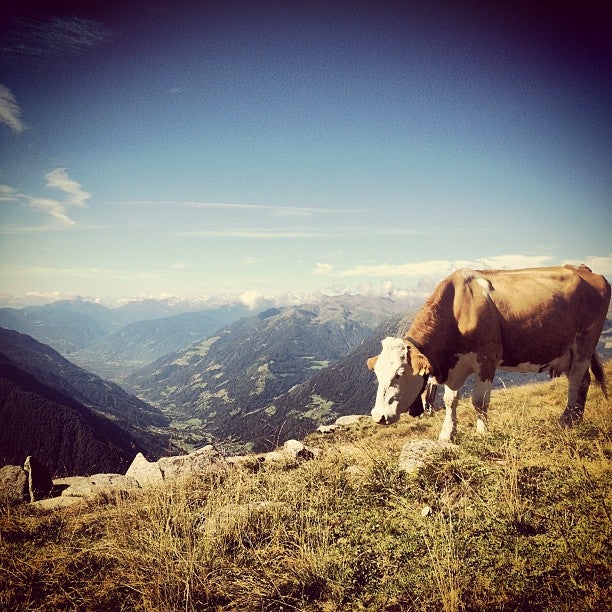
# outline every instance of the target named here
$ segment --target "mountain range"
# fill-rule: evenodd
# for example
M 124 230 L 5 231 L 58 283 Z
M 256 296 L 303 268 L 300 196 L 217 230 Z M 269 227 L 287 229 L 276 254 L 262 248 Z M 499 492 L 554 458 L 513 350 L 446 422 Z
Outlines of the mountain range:
M 219 330 L 216 334 L 133 372 L 123 380 L 124 386 L 133 393 L 155 403 L 174 419 L 174 423 L 182 428 L 185 443 L 202 444 L 204 432 L 226 442 L 232 438 L 243 448 L 261 450 L 274 446 L 278 418 L 274 418 L 273 407 L 264 414 L 263 409 L 271 406 L 274 400 L 306 380 L 346 357 L 372 334 L 373 329 L 397 309 L 394 305 L 379 298 L 365 307 L 363 303 L 344 298 L 324 300 L 317 304 L 269 309 L 253 317 L 244 318 Z
M 1 402 L 19 401 L 36 415 L 35 405 L 49 401 L 49 393 L 61 394 L 59 414 L 64 414 L 66 398 L 79 406 L 78 413 L 92 415 L 123 430 L 130 441 L 116 445 L 124 450 L 139 448 L 152 459 L 176 449 L 188 451 L 212 441 L 234 452 L 267 450 L 290 438 L 300 438 L 320 425 L 332 422 L 340 415 L 370 412 L 376 390 L 375 376 L 364 366 L 367 358 L 380 352 L 380 340 L 387 335 L 404 335 L 421 301 L 418 297 L 401 302 L 382 297 L 346 295 L 320 298 L 316 303 L 271 308 L 255 313 L 237 305 L 175 314 L 172 304 L 140 304 L 120 313 L 99 305 L 76 300 L 27 309 L 0 309 L 0 323 L 26 331 L 0 330 L 2 369 L 19 369 L 20 374 L 1 384 L 12 389 Z M 598 347 L 603 359 L 612 358 L 612 329 L 608 320 Z M 504 374 L 495 379 L 498 386 L 528 382 L 532 375 Z M 43 400 L 19 399 L 24 391 L 37 396 Z M 11 408 L 10 427 L 17 427 L 15 408 Z M 23 420 L 30 424 L 46 421 L 31 415 Z M 64 351 L 55 350 L 40 338 L 47 338 Z M 149 313 L 150 320 L 138 320 Z

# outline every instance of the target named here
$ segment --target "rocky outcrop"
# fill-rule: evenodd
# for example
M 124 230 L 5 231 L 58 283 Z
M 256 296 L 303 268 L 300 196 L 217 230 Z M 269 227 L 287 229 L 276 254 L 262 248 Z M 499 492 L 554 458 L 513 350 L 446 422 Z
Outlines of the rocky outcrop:
M 34 458 L 29 457 L 26 463 L 27 471 L 15 466 L 7 466 L 0 470 L 0 499 L 11 500 L 15 503 L 30 499 L 38 507 L 48 509 L 64 507 L 104 492 L 113 494 L 131 489 L 154 486 L 195 475 L 230 469 L 244 469 L 252 471 L 260 469 L 291 469 L 301 462 L 315 459 L 321 451 L 315 448 L 311 448 L 296 440 L 289 440 L 276 450 L 256 455 L 225 457 L 211 444 L 188 454 L 161 458 L 151 463 L 139 452 L 125 474 L 97 474 L 92 476 L 63 478 L 54 481 L 55 491 L 63 489 L 59 497 L 42 499 L 38 496 L 51 489 L 46 473 Z M 424 467 L 436 461 L 446 452 L 454 452 L 458 446 L 446 442 L 426 439 L 408 441 L 402 449 L 399 460 L 399 469 L 409 473 L 416 473 Z M 334 425 L 325 427 L 338 428 L 353 425 L 368 415 L 352 415 L 339 418 Z M 353 480 L 360 481 L 366 476 L 366 469 L 359 465 L 349 465 L 346 476 Z M 248 513 L 257 512 L 261 508 L 248 508 Z M 327 431 L 319 427 L 319 432 Z
M 45 466 L 33 456 L 27 456 L 23 468 L 19 466 L 9 465 L 0 468 L 0 503 L 11 505 L 27 502 L 34 502 L 51 496 L 54 485 L 51 475 Z
M 187 477 L 206 470 L 223 468 L 226 463 L 225 458 L 210 444 L 189 454 L 162 458 L 155 462 L 150 462 L 139 452 L 126 472 L 126 477 L 133 479 L 136 484 L 141 487 L 159 484 L 166 481 Z
M 149 462 L 142 453 L 138 453 L 131 464 L 126 473 L 127 477 L 132 479 L 141 487 L 163 483 L 164 478 L 158 462 Z
M 9 465 L 0 468 L 0 507 L 15 505 L 29 501 L 28 476 L 27 472 L 19 466 Z

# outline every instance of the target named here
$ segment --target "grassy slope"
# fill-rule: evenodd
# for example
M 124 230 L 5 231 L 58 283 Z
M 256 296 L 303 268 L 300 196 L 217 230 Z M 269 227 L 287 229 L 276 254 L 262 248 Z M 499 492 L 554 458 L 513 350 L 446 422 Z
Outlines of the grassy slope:
M 460 449 L 412 478 L 397 470 L 398 451 L 408 438 L 436 438 L 442 416 L 416 421 L 408 418 L 387 429 L 366 423 L 327 437 L 312 435 L 306 443 L 323 449 L 319 459 L 250 471 L 231 470 L 159 489 L 136 491 L 128 497 L 106 497 L 48 514 L 25 507 L 2 511 L 0 518 L 0 609 L 13 610 L 345 610 L 603 610 L 612 607 L 611 566 L 611 404 L 596 387 L 591 390 L 584 424 L 568 432 L 556 426 L 566 391 L 565 379 L 497 392 L 492 399 L 490 433 L 480 437 L 473 432 L 474 416 L 467 402 L 460 404 Z M 607 364 L 608 379 L 612 381 L 612 366 Z M 433 510 L 423 517 L 425 505 Z

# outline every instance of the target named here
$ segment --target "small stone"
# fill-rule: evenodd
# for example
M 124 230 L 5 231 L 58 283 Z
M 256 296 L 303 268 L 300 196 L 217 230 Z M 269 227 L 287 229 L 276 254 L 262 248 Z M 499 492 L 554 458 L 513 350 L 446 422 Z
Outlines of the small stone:
M 427 505 L 426 505 L 422 508 L 421 512 L 421 516 L 424 517 L 426 517 L 430 515 L 432 512 L 433 511 L 431 507 Z

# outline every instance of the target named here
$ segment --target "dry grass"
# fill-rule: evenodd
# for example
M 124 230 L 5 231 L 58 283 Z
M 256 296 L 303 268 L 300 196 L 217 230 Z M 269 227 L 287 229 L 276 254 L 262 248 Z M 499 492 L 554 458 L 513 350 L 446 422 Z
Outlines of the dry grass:
M 441 416 L 416 421 L 406 417 L 396 426 L 381 428 L 367 422 L 327 437 L 312 435 L 306 443 L 322 448 L 320 458 L 306 463 L 288 463 L 254 471 L 230 470 L 163 487 L 134 491 L 128 496 L 106 496 L 55 512 L 41 512 L 28 507 L 4 509 L 0 517 L 0 610 L 140 610 L 145 611 L 248 610 L 603 610 L 612 607 L 610 485 L 612 446 L 610 404 L 595 387 L 590 393 L 584 425 L 564 431 L 557 424 L 566 391 L 565 381 L 500 391 L 493 395 L 489 433 L 482 437 L 473 432 L 475 418 L 467 401 L 460 404 L 460 451 L 423 470 L 417 477 L 408 477 L 397 469 L 397 456 L 408 438 L 436 438 Z M 425 505 L 433 509 L 426 517 L 420 512 Z

